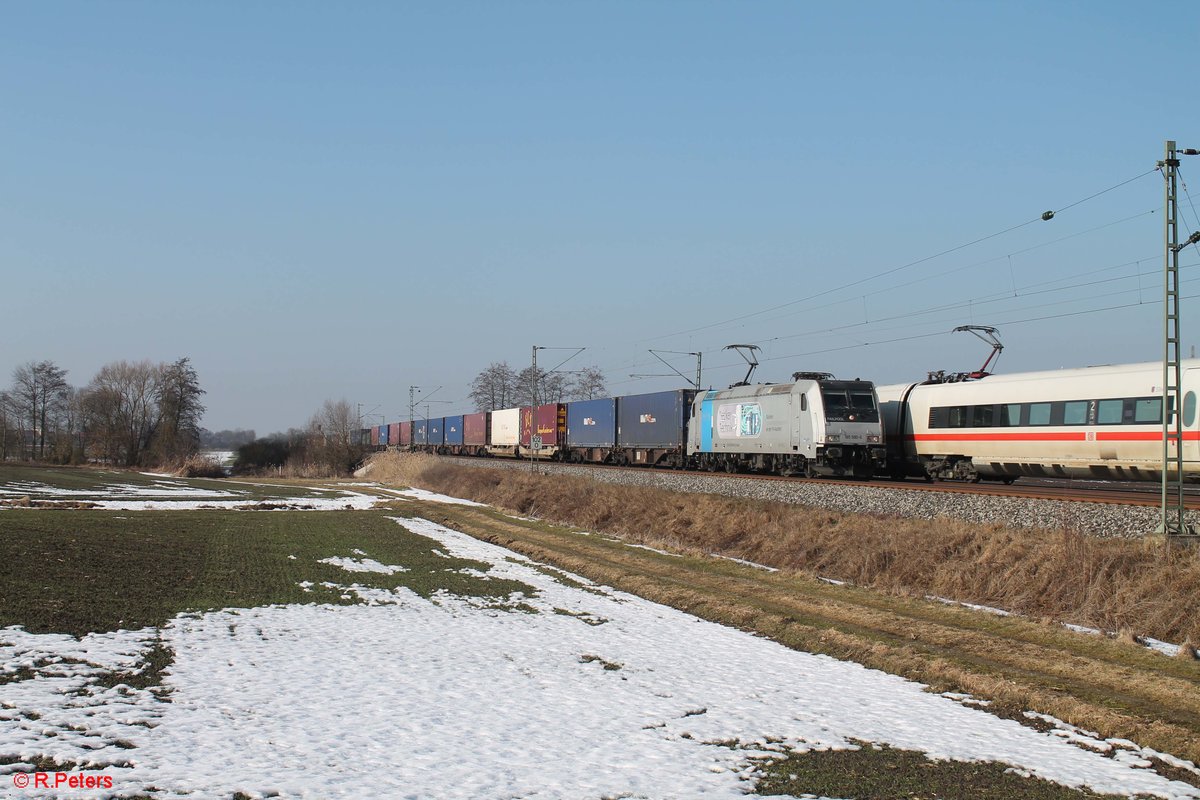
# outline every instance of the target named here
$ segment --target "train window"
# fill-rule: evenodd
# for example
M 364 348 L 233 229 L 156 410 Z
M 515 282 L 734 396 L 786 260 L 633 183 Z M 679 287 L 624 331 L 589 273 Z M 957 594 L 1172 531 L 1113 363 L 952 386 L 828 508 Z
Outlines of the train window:
M 800 396 L 800 407 L 801 411 L 807 411 L 807 395 L 802 393 Z
M 856 420 L 860 422 L 879 422 L 879 414 L 873 393 L 867 392 L 859 392 L 851 391 L 849 395 L 851 404 Z
M 1029 405 L 1029 416 L 1028 425 L 1033 426 L 1046 425 L 1050 425 L 1051 409 L 1051 403 L 1034 403 Z
M 822 387 L 821 392 L 827 420 L 832 421 L 846 421 L 849 411 L 849 401 L 845 391 Z
M 1098 424 L 1120 424 L 1122 420 L 1122 412 L 1125 401 L 1118 399 L 1100 400 L 1098 404 L 1097 421 Z
M 995 406 L 987 405 L 982 406 L 977 406 L 973 407 L 973 412 L 972 427 L 994 427 Z
M 1088 401 L 1071 401 L 1064 404 L 1064 408 L 1063 425 L 1084 425 L 1087 421 Z
M 949 407 L 948 412 L 947 427 L 956 428 L 967 427 L 967 422 L 968 418 L 967 411 L 967 407 Z
M 1185 426 L 1191 427 L 1195 423 L 1196 407 L 1196 397 L 1195 393 L 1190 391 L 1185 394 L 1183 405 L 1183 421 Z
M 1162 398 L 1141 398 L 1134 401 L 1135 406 L 1134 423 L 1161 423 L 1162 419 Z
M 998 424 L 1002 426 L 1012 427 L 1019 426 L 1021 422 L 1021 404 L 1008 404 L 1000 406 L 1000 418 Z

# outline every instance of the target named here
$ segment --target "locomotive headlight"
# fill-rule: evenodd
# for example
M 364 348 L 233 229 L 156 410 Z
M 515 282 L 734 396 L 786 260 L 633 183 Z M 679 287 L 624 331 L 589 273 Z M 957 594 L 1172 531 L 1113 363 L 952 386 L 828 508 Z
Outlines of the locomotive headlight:
M 831 442 L 840 442 L 840 435 L 836 434 L 828 434 L 826 437 L 826 441 Z
M 867 434 L 867 443 L 880 443 L 880 436 L 877 434 Z

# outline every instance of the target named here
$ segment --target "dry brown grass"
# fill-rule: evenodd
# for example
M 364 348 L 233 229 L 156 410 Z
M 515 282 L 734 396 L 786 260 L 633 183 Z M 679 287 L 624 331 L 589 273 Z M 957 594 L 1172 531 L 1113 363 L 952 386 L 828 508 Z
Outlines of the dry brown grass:
M 1196 597 L 1200 596 L 1200 554 L 1154 541 L 1099 539 L 1070 531 L 1025 530 L 946 519 L 927 521 L 842 512 L 785 504 L 599 483 L 583 478 L 456 466 L 428 456 L 386 453 L 373 458 L 368 478 L 403 483 L 476 500 L 558 523 L 617 534 L 630 541 L 689 552 L 717 553 L 805 574 L 834 578 L 887 593 L 920 597 L 931 595 L 1007 609 L 1036 619 L 1067 622 L 1173 641 L 1200 641 L 1200 617 L 1195 614 Z
M 185 478 L 222 478 L 226 476 L 225 470 L 219 462 L 210 457 L 197 454 L 188 457 L 176 466 L 171 467 L 171 471 L 175 476 Z

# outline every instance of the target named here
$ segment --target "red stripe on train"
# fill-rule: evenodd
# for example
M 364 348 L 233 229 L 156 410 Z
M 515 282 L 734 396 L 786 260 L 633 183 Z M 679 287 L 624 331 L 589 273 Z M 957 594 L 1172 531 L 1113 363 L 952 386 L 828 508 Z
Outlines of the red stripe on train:
M 1033 442 L 1056 441 L 1087 441 L 1086 432 L 1008 433 L 938 433 L 906 434 L 903 438 L 910 441 L 955 441 L 978 442 Z M 1094 441 L 1162 441 L 1162 435 L 1160 431 L 1116 432 L 1097 431 Z M 1184 441 L 1200 441 L 1200 431 L 1183 431 Z

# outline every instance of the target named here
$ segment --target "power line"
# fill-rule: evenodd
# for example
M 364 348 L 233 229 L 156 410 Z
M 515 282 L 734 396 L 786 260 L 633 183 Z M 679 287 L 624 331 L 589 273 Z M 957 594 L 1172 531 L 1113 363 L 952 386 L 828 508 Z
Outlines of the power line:
M 1056 211 L 1048 211 L 1034 218 L 993 233 L 910 262 L 809 296 L 738 316 L 654 338 L 659 339 L 699 332 L 786 308 L 882 278 L 1009 233 L 1040 221 L 1048 221 L 1060 213 L 1154 173 L 1157 169 L 1151 169 L 1065 206 Z

